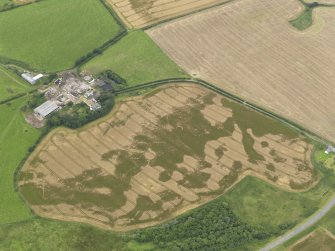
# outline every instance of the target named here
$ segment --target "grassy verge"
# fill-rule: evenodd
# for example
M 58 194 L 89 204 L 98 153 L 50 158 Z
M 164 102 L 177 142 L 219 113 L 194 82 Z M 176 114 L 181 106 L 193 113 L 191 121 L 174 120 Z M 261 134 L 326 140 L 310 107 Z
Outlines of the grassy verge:
M 4 61 L 13 61 L 23 62 L 33 68 L 43 71 L 59 71 L 73 67 L 76 60 L 103 44 L 118 34 L 120 27 L 108 11 L 99 1 L 93 0 L 48 0 L 25 6 L 1 13 L 0 18 L 0 58 Z
M 127 80 L 128 85 L 131 86 L 142 83 L 163 79 L 178 77 L 188 77 L 175 63 L 171 61 L 151 39 L 142 31 L 135 31 L 130 33 L 116 44 L 107 49 L 102 55 L 97 57 L 90 61 L 80 69 L 95 74 L 97 74 L 106 70 L 111 70 L 115 72 L 123 78 Z
M 36 141 L 39 136 L 40 132 L 32 128 L 26 123 L 20 110 L 26 101 L 26 98 L 21 98 L 0 106 L 0 143 L 1 141 L 0 150 L 0 185 L 1 197 L 0 210 L 0 223 L 5 223 L 23 220 L 31 217 L 29 210 L 23 203 L 18 196 L 18 195 L 14 190 L 13 177 L 15 170 L 28 151 L 28 148 Z
M 0 226 L 0 250 L 46 250 L 50 251 L 67 250 L 71 251 L 75 250 L 86 251 L 97 250 L 102 251 L 117 250 L 119 251 L 126 250 L 127 244 L 123 240 L 121 236 L 112 232 L 100 230 L 89 226 L 73 223 L 60 222 L 40 219 L 33 219 L 25 222 Z

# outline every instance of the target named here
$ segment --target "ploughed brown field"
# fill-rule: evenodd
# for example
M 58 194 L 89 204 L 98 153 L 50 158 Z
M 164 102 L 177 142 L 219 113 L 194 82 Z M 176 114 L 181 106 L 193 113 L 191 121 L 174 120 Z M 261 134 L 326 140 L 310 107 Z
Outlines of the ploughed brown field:
M 262 106 L 299 124 L 319 135 L 335 143 L 335 98 L 334 94 L 335 80 L 335 8 L 317 8 L 314 12 L 314 24 L 304 32 L 299 31 L 290 25 L 289 21 L 301 14 L 303 7 L 297 0 L 245 0 L 237 1 L 152 28 L 148 33 L 157 44 L 180 66 L 191 75 L 215 84 L 219 87 L 258 105 Z
M 230 0 L 107 0 L 122 19 L 126 23 L 128 27 L 133 28 L 139 28 L 156 23 L 163 20 L 182 15 L 198 10 L 218 4 L 227 2 Z
M 310 162 L 312 144 L 292 129 L 197 85 L 180 83 L 175 86 L 170 86 L 156 90 L 144 96 L 129 99 L 118 104 L 111 115 L 79 130 L 57 129 L 47 136 L 26 162 L 19 176 L 19 187 L 23 196 L 38 215 L 58 219 L 91 223 L 95 225 L 116 230 L 126 230 L 155 224 L 175 216 L 210 200 L 223 193 L 247 175 L 256 176 L 284 189 L 301 191 L 310 188 L 319 179 Z

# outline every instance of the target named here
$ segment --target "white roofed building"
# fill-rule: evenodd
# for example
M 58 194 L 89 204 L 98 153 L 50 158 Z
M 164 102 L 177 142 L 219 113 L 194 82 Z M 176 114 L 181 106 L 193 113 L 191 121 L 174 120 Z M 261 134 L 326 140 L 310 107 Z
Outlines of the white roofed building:
M 36 82 L 37 81 L 44 76 L 43 74 L 39 74 L 34 76 L 32 73 L 26 72 L 21 75 L 23 79 L 24 79 L 30 83 L 31 84 L 35 84 Z
M 55 102 L 51 101 L 46 101 L 46 102 L 34 109 L 34 114 L 43 119 L 44 118 L 53 112 L 58 110 L 60 108 Z

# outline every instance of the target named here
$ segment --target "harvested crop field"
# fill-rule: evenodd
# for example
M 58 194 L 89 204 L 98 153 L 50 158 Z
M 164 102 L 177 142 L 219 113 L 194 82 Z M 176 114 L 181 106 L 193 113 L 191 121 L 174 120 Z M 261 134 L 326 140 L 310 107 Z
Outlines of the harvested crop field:
M 198 86 L 182 83 L 156 90 L 144 96 L 129 99 L 120 103 L 111 116 L 76 131 L 61 129 L 56 130 L 45 139 L 25 163 L 19 178 L 19 185 L 21 193 L 37 214 L 47 217 L 85 222 L 118 230 L 122 230 L 151 225 L 167 219 L 212 199 L 221 194 L 247 175 L 254 175 L 273 184 L 289 190 L 300 190 L 310 188 L 319 179 L 310 162 L 312 145 L 290 128 Z
M 331 251 L 335 249 L 335 242 L 334 235 L 330 232 L 328 230 L 322 229 L 318 229 L 297 242 L 294 246 L 289 249 L 289 251 L 313 251 L 317 250 L 322 251 Z
M 108 0 L 108 1 L 123 20 L 129 28 L 139 28 L 143 27 L 174 17 L 181 15 L 204 8 L 218 4 L 228 2 L 229 0 L 173 0 Z
M 233 2 L 223 6 L 177 20 L 151 29 L 147 32 L 171 58 L 189 74 L 215 84 L 225 90 L 283 116 L 299 124 L 321 136 L 335 142 L 335 112 L 333 108 L 335 104 L 333 92 L 335 69 L 335 8 L 316 8 L 314 19 L 314 24 L 304 32 L 299 31 L 291 26 L 289 21 L 299 16 L 304 7 L 296 0 L 246 0 Z

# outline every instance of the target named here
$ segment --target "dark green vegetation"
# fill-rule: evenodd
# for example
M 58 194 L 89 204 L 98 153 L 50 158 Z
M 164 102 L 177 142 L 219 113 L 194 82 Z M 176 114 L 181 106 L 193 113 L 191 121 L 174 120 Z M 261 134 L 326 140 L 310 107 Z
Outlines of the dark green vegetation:
M 63 126 L 74 129 L 81 127 L 86 124 L 97 119 L 102 117 L 108 114 L 112 109 L 114 105 L 114 95 L 110 92 L 105 92 L 96 100 L 101 104 L 101 108 L 95 111 L 90 110 L 90 109 L 86 104 L 82 103 L 74 105 L 69 105 L 57 112 L 52 115 L 47 120 L 47 125 L 50 129 L 59 126 Z
M 30 68 L 34 68 L 44 71 L 58 71 L 73 67 L 76 60 L 104 44 L 118 34 L 121 29 L 106 8 L 97 0 L 47 0 L 0 13 L 0 60 L 6 62 L 13 62 Z
M 38 138 L 40 133 L 36 130 L 30 127 L 25 121 L 21 112 L 21 108 L 25 103 L 27 99 L 25 98 L 21 98 L 12 101 L 4 105 L 0 105 L 0 143 L 1 141 L 0 150 L 0 189 L 1 193 L 0 214 L 0 224 L 5 223 L 23 220 L 31 217 L 28 208 L 24 206 L 18 195 L 14 190 L 13 178 L 15 170 L 27 154 L 30 146 L 33 145 Z
M 335 7 L 335 5 L 329 4 L 321 4 L 317 2 L 307 3 L 302 0 L 298 0 L 303 4 L 304 8 L 304 9 L 300 15 L 296 18 L 290 21 L 289 21 L 292 26 L 301 31 L 306 29 L 313 25 L 313 12 L 315 8 L 320 7 Z
M 33 90 L 32 86 L 25 82 L 17 76 L 0 65 L 0 103 L 4 102 L 7 100 L 9 100 Z
M 295 19 L 289 21 L 292 26 L 299 30 L 304 30 L 312 26 L 313 22 L 313 8 L 305 6 L 305 7 L 302 13 Z
M 176 77 L 187 77 L 187 75 L 172 61 L 160 49 L 143 31 L 135 31 L 130 33 L 116 44 L 104 51 L 102 55 L 97 57 L 90 61 L 81 68 L 82 70 L 97 74 L 106 70 L 112 70 L 127 80 L 129 86 L 152 81 Z
M 262 240 L 269 237 L 268 231 L 260 227 L 249 225 L 240 220 L 223 200 L 219 200 L 209 203 L 200 208 L 185 214 L 172 221 L 154 228 L 144 229 L 133 236 L 139 242 L 152 242 L 157 245 L 156 250 L 235 250 L 238 248 L 244 247 L 249 243 L 256 240 Z

